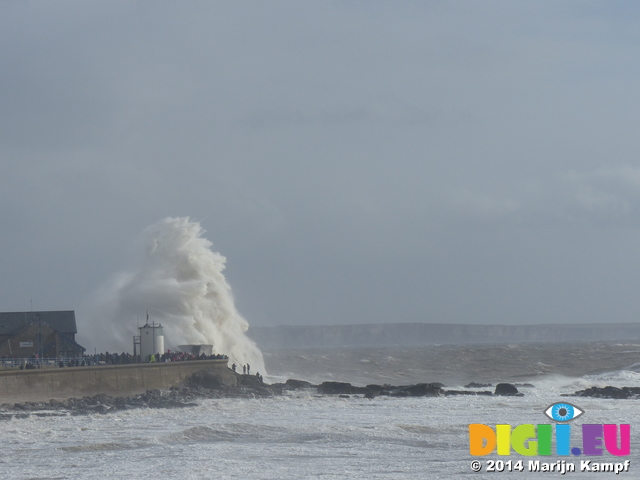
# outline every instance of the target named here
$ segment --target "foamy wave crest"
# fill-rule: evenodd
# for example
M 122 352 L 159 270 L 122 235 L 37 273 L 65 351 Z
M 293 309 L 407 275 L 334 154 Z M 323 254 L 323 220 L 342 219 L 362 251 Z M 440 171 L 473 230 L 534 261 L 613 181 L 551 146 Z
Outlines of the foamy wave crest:
M 622 370 L 602 373 L 597 375 L 588 375 L 583 377 L 585 380 L 594 382 L 594 384 L 609 383 L 609 384 L 617 382 L 627 382 L 627 387 L 629 383 L 636 385 L 640 380 L 640 373 L 630 370 Z
M 184 218 L 166 218 L 146 229 L 143 235 L 145 250 L 137 269 L 120 275 L 100 292 L 100 325 L 95 329 L 102 332 L 95 342 L 117 350 L 131 351 L 132 337 L 138 334 L 136 326 L 136 316 L 143 316 L 148 308 L 150 320 L 164 325 L 165 347 L 174 349 L 181 344 L 212 344 L 216 353 L 228 354 L 231 362 L 241 365 L 251 363 L 252 371 L 265 373 L 263 356 L 257 346 L 245 334 L 249 324 L 236 310 L 230 288 L 223 274 L 226 258 L 220 254 L 211 250 L 212 243 L 203 237 L 204 231 L 199 223 Z
M 628 366 L 623 370 L 638 372 L 640 373 L 640 362 L 639 364 L 638 362 Z
M 579 378 L 557 377 L 555 386 L 560 386 L 559 390 L 564 393 L 568 393 L 593 387 L 603 387 L 607 386 L 622 387 L 634 386 L 640 383 L 640 373 L 626 369 L 622 370 L 613 371 L 590 375 L 585 375 Z M 544 386 L 549 387 L 546 383 Z

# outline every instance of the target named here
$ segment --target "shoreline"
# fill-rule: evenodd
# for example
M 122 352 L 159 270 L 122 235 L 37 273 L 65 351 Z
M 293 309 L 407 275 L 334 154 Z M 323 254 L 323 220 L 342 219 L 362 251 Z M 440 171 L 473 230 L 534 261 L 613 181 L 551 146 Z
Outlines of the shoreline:
M 166 389 L 151 389 L 139 394 L 128 396 L 112 396 L 104 393 L 78 398 L 74 397 L 63 400 L 52 399 L 41 402 L 4 403 L 0 405 L 0 421 L 31 416 L 51 416 L 105 414 L 126 410 L 142 408 L 183 408 L 197 406 L 199 401 L 208 399 L 237 398 L 257 399 L 281 396 L 293 391 L 306 391 L 321 396 L 334 396 L 342 398 L 366 398 L 372 400 L 379 396 L 402 398 L 413 397 L 444 397 L 457 396 L 524 397 L 518 388 L 536 388 L 530 384 L 520 384 L 498 383 L 493 391 L 484 389 L 493 385 L 472 382 L 464 387 L 468 390 L 448 390 L 441 383 L 423 383 L 396 386 L 371 384 L 364 387 L 355 386 L 349 383 L 329 381 L 316 384 L 301 380 L 290 379 L 283 383 L 266 384 L 254 376 L 239 376 L 237 385 L 227 385 L 224 378 L 210 372 L 199 371 L 184 380 L 179 384 Z M 593 387 L 570 394 L 562 394 L 566 397 L 581 397 L 627 399 L 640 399 L 640 387 Z

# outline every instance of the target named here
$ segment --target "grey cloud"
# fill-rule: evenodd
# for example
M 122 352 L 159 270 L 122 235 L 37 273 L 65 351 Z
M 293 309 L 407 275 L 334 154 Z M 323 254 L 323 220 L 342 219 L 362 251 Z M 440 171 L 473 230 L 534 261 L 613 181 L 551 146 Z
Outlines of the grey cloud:
M 640 168 L 628 166 L 613 166 L 598 169 L 593 171 L 580 173 L 576 172 L 570 172 L 563 177 L 569 188 L 569 192 L 577 207 L 595 216 L 612 218 L 637 217 L 640 212 Z
M 136 236 L 147 226 L 167 216 L 189 216 L 201 222 L 215 248 L 228 258 L 227 274 L 242 314 L 253 324 L 423 321 L 505 323 L 629 320 L 640 306 L 632 287 L 640 261 L 636 248 L 638 200 L 638 10 L 624 4 L 538 2 L 534 4 L 428 2 L 213 2 L 60 2 L 54 4 L 15 2 L 0 3 L 0 188 L 0 258 L 3 268 L 0 310 L 23 310 L 32 296 L 38 309 L 77 308 L 113 273 L 127 268 Z
M 475 192 L 471 190 L 462 190 L 448 195 L 448 203 L 453 210 L 463 214 L 475 215 L 487 218 L 492 217 L 520 221 L 527 216 L 545 217 L 550 221 L 589 221 L 597 224 L 601 222 L 617 222 L 621 224 L 637 224 L 640 208 L 640 168 L 625 165 L 605 167 L 583 172 L 571 171 L 553 176 L 544 181 L 523 181 L 502 193 Z
M 277 128 L 283 126 L 323 127 L 365 122 L 404 126 L 434 124 L 437 117 L 434 112 L 430 114 L 427 110 L 415 105 L 409 105 L 402 101 L 395 98 L 385 99 L 379 99 L 346 108 L 336 104 L 334 108 L 303 111 L 304 110 L 262 110 L 251 113 L 243 120 L 251 126 L 259 128 Z

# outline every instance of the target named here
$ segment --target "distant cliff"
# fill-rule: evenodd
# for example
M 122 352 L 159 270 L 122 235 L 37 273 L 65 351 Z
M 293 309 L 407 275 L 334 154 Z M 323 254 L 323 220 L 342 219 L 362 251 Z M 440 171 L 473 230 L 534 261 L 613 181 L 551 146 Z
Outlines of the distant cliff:
M 582 341 L 640 341 L 640 324 L 598 324 L 526 325 L 521 326 L 409 323 L 399 324 L 373 324 L 318 326 L 298 326 L 252 327 L 247 334 L 262 348 L 362 346 L 415 345 L 433 344 L 524 343 Z

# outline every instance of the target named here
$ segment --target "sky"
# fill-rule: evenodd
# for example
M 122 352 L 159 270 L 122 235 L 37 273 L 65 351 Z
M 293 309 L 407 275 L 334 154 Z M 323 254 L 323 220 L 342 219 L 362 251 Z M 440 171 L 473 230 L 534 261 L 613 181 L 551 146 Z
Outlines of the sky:
M 640 311 L 640 7 L 636 2 L 378 1 L 60 1 L 0 2 L 0 311 L 54 310 L 76 310 L 79 330 L 93 319 L 89 303 L 99 289 L 137 261 L 143 229 L 167 217 L 187 217 L 201 224 L 214 248 L 228 259 L 225 273 L 239 311 L 251 326 L 413 322 L 489 324 L 636 322 Z

